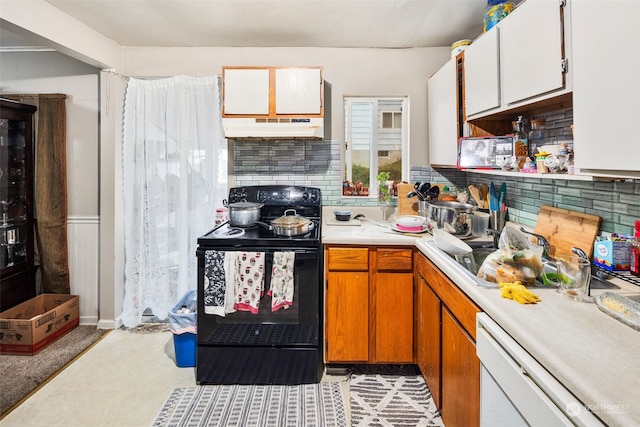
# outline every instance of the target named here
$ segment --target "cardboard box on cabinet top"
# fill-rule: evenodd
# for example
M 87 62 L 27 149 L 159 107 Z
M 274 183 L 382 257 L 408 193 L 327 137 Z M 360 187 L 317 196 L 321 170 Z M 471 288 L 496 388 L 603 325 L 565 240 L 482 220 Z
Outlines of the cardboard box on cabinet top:
M 12 308 L 0 313 L 0 354 L 33 355 L 69 331 L 78 326 L 79 322 L 79 299 L 78 295 L 58 294 L 41 294 Z

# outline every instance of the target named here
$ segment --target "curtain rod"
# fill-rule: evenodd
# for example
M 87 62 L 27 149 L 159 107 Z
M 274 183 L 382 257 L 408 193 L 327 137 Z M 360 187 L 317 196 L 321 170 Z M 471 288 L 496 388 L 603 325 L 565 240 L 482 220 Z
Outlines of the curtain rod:
M 66 99 L 68 95 L 64 94 L 56 93 L 50 94 L 28 93 L 8 94 L 10 93 L 0 93 L 0 97 L 25 97 L 30 96 L 28 97 L 49 98 L 61 98 Z
M 126 75 L 121 74 L 114 69 L 103 69 L 100 71 L 110 73 L 123 79 L 128 82 L 130 78 L 129 76 L 124 76 Z

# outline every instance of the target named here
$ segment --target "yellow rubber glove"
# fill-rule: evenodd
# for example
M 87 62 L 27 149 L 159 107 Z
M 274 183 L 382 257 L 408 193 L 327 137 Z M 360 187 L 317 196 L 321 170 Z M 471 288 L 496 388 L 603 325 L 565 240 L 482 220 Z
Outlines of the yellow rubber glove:
M 530 291 L 524 286 L 522 285 L 520 281 L 516 281 L 512 283 L 499 283 L 500 292 L 502 297 L 507 299 L 511 299 L 521 304 L 534 304 L 542 300 L 536 294 Z

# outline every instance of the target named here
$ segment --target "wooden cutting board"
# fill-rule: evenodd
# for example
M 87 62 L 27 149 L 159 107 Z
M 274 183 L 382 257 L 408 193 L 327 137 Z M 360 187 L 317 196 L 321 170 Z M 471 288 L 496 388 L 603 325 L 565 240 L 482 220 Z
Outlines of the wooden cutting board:
M 418 215 L 418 200 L 417 195 L 411 198 L 407 198 L 407 194 L 414 191 L 414 185 L 412 184 L 401 183 L 397 185 L 398 193 L 398 215 Z
M 592 256 L 595 237 L 598 235 L 601 222 L 601 218 L 599 216 L 572 211 L 564 209 L 547 206 L 541 206 L 534 232 L 546 238 L 550 244 L 549 254 L 553 257 L 563 254 L 571 254 L 572 247 L 578 247 L 585 251 L 590 257 Z

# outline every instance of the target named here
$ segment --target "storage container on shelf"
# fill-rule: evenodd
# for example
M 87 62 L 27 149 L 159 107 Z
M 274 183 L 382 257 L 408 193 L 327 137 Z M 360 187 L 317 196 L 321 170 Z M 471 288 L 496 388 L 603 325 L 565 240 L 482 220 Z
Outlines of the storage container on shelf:
M 483 13 L 483 28 L 484 32 L 488 31 L 510 13 L 514 10 L 514 3 L 510 1 L 494 0 L 488 0 L 487 5 Z
M 454 58 L 468 47 L 472 42 L 471 40 L 467 39 L 462 39 L 464 40 L 459 40 L 453 43 L 452 46 L 452 51 L 451 56 L 454 60 Z

